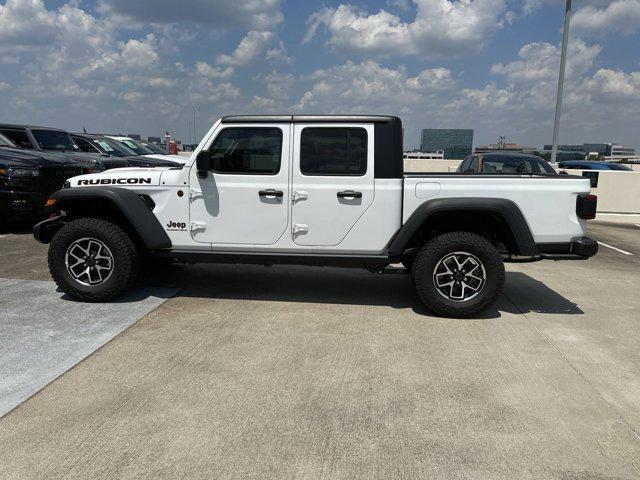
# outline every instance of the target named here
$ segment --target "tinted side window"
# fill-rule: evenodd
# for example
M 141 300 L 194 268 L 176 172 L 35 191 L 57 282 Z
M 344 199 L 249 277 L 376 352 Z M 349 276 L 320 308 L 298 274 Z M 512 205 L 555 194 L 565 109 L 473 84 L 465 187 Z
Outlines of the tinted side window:
M 304 175 L 361 176 L 367 172 L 367 131 L 360 128 L 305 128 L 301 133 L 300 171 Z
M 100 151 L 92 145 L 86 140 L 79 137 L 72 137 L 75 142 L 80 148 L 81 151 L 83 152 L 100 153 Z
M 34 148 L 26 132 L 18 130 L 2 130 L 2 133 L 16 144 L 22 148 L 30 149 Z
M 220 133 L 215 140 L 210 150 L 212 162 L 212 170 L 219 173 L 232 174 L 263 174 L 276 175 L 280 170 L 283 132 L 278 128 L 270 128 L 227 128 Z
M 478 171 L 478 158 L 477 156 L 473 156 L 470 161 L 468 167 L 467 165 L 466 171 L 469 171 L 475 173 Z

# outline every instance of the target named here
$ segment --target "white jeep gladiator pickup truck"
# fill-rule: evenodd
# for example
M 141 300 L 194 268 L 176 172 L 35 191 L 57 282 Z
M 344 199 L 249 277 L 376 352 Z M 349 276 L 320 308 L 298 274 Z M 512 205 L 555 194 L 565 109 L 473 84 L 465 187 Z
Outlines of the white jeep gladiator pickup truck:
M 587 178 L 549 174 L 403 174 L 402 123 L 396 116 L 231 116 L 217 120 L 183 168 L 125 168 L 74 177 L 47 201 L 53 217 L 33 227 L 36 240 L 50 244 L 48 258 L 50 272 L 61 289 L 78 301 L 104 301 L 115 298 L 134 283 L 142 258 L 155 258 L 189 263 L 206 262 L 361 267 L 380 273 L 401 262 L 412 275 L 420 299 L 437 315 L 456 317 L 473 315 L 490 305 L 501 292 L 505 278 L 503 261 L 532 261 L 544 259 L 585 259 L 597 253 L 598 243 L 585 236 L 586 220 L 595 217 L 596 201 Z

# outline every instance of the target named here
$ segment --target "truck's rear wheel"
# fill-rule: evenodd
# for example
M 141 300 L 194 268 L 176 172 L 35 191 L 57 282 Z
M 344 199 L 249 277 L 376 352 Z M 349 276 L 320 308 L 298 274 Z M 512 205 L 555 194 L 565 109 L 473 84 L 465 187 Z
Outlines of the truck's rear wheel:
M 455 318 L 473 316 L 488 307 L 502 291 L 505 278 L 504 266 L 500 254 L 487 239 L 479 235 L 467 232 L 453 232 L 438 236 L 424 245 L 416 258 L 414 268 L 414 281 L 420 299 L 433 312 L 442 316 Z
M 134 283 L 139 271 L 139 257 L 135 245 L 123 230 L 118 226 L 105 220 L 93 218 L 82 218 L 68 223 L 55 234 L 50 245 L 48 257 L 49 269 L 54 280 L 63 291 L 75 299 L 90 302 L 108 301 L 120 295 Z

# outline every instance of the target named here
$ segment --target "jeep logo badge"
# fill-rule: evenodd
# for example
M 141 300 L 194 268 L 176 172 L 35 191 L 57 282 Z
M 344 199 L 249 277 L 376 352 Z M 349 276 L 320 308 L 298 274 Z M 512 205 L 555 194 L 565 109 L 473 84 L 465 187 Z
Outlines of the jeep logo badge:
M 181 222 L 169 221 L 166 225 L 168 231 L 185 231 L 186 229 L 186 224 L 185 222 Z

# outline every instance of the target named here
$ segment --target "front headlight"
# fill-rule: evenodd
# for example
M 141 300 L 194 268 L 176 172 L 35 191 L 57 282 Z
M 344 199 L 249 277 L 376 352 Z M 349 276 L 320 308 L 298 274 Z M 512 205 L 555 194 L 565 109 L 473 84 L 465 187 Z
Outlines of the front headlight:
M 6 170 L 5 175 L 9 177 L 23 178 L 32 177 L 36 177 L 40 174 L 38 169 L 24 169 L 10 168 Z

